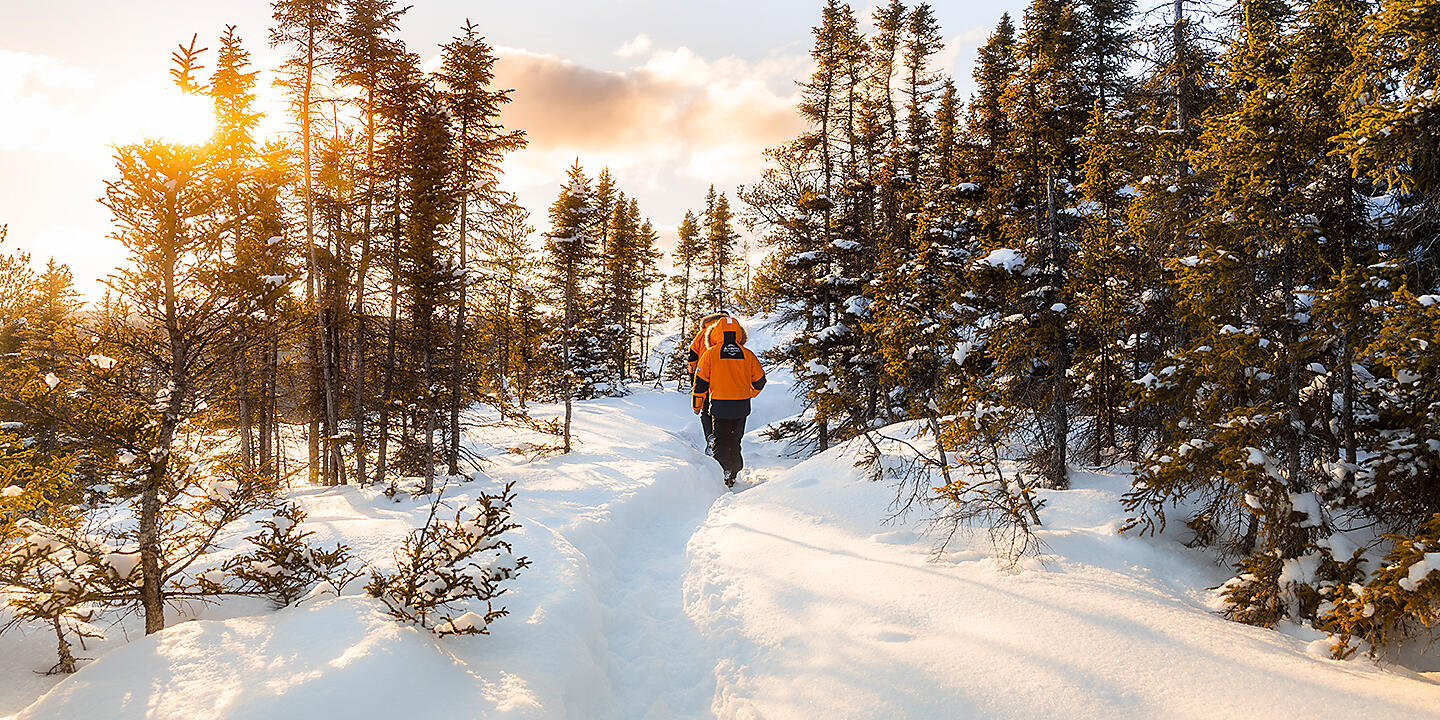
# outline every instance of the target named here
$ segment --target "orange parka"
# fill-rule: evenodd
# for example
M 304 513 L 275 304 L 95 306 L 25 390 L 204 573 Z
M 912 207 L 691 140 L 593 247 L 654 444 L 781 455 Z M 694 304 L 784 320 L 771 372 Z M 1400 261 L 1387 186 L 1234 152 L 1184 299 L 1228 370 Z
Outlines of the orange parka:
M 692 394 L 695 412 L 701 412 L 708 394 L 711 415 L 716 418 L 734 419 L 749 416 L 751 399 L 760 393 L 766 382 L 765 373 L 755 354 L 743 345 L 745 338 L 743 327 L 733 318 L 726 317 L 710 325 L 710 347 L 701 356 L 697 366 Z

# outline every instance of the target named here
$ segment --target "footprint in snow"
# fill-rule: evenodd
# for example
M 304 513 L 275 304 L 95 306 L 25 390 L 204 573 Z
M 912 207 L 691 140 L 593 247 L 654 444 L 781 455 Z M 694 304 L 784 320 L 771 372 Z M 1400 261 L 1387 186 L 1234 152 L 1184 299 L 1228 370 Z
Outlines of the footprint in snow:
M 740 492 L 750 489 L 767 482 L 772 478 L 769 474 L 747 468 L 742 470 L 736 480 L 734 486 L 730 489 L 734 492 Z

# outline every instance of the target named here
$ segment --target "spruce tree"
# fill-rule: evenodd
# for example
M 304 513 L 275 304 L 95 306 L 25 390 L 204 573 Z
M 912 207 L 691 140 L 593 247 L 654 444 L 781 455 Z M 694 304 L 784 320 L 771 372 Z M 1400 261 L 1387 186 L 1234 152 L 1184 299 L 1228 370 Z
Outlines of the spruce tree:
M 387 226 L 389 245 L 387 253 L 388 307 L 385 360 L 382 370 L 375 483 L 385 482 L 390 466 L 390 442 L 400 368 L 402 273 L 401 261 L 405 251 L 409 226 L 406 193 L 415 167 L 412 156 L 419 116 L 424 106 L 429 90 L 419 69 L 419 58 L 414 53 L 404 52 L 385 66 L 381 109 L 386 127 L 386 140 L 381 150 L 381 165 L 389 190 L 384 210 L 384 221 Z
M 460 193 L 458 204 L 458 252 L 460 266 L 468 271 L 472 210 L 484 214 L 496 212 L 506 200 L 499 188 L 502 161 L 506 154 L 525 147 L 523 131 L 506 131 L 499 121 L 500 108 L 510 101 L 510 90 L 491 90 L 495 57 L 490 47 L 478 36 L 475 26 L 467 21 L 462 34 L 444 46 L 442 66 L 437 76 L 445 86 L 442 96 L 450 113 L 455 140 L 452 161 L 455 172 L 454 182 Z M 463 379 L 471 374 L 464 360 L 468 283 L 461 283 L 454 326 L 453 345 L 457 354 L 451 369 L 448 463 L 450 474 L 458 473 L 460 426 L 459 418 Z
M 697 315 L 695 302 L 696 298 L 694 289 L 704 249 L 701 232 L 693 211 L 687 210 L 677 230 L 677 242 L 672 255 L 672 265 L 676 272 L 671 278 L 677 299 L 677 310 L 680 320 L 680 341 L 677 345 L 677 355 L 683 354 L 683 350 L 698 329 L 690 325 L 693 316 Z M 688 389 L 681 382 L 681 389 Z
M 239 441 L 240 462 L 247 468 L 255 468 L 254 414 L 252 408 L 252 341 L 260 332 L 254 320 L 258 303 L 275 283 L 270 283 L 253 261 L 261 258 L 263 243 L 268 239 L 255 236 L 256 225 L 250 217 L 255 200 L 254 174 L 252 169 L 256 162 L 254 131 L 262 115 L 254 109 L 256 71 L 250 69 L 248 56 L 233 26 L 228 26 L 222 36 L 215 71 L 206 88 L 214 103 L 217 126 L 211 145 L 210 161 L 214 168 L 217 188 L 223 197 L 233 267 L 230 291 L 238 298 L 232 323 L 231 351 L 234 373 L 232 383 Z
M 128 357 L 149 371 L 150 386 L 136 391 L 149 394 L 148 404 L 156 416 L 141 428 L 145 450 L 137 491 L 137 536 L 142 583 L 140 594 L 147 634 L 163 630 L 166 584 L 174 563 L 185 560 L 166 552 L 166 506 L 182 499 L 172 486 L 196 482 L 182 473 L 187 461 L 175 449 L 179 428 L 212 393 L 225 353 L 218 352 L 230 333 L 225 320 L 233 300 L 214 285 L 212 271 L 221 257 L 220 228 L 210 220 L 216 204 L 204 153 L 196 148 L 149 141 L 120 147 L 116 155 L 118 179 L 108 182 L 103 202 L 113 214 L 117 228 L 115 236 L 130 252 L 130 265 L 110 280 L 110 286 L 126 303 L 138 322 L 118 339 Z
M 709 192 L 714 198 L 713 204 L 707 201 L 707 213 L 705 219 L 705 254 L 702 265 L 706 273 L 705 300 L 709 309 L 719 309 L 727 307 L 732 295 L 733 272 L 737 264 L 735 246 L 738 235 L 733 226 L 734 220 L 727 196 L 723 192 L 716 195 L 712 185 Z
M 1229 76 L 1239 96 L 1235 109 L 1209 118 L 1204 133 L 1205 148 L 1197 171 L 1213 178 L 1215 192 L 1207 198 L 1198 254 L 1174 260 L 1182 312 L 1193 339 L 1174 354 L 1162 370 L 1142 378 L 1150 393 L 1169 397 L 1180 412 L 1146 462 L 1130 502 L 1151 507 L 1178 493 L 1205 495 L 1208 505 L 1189 522 L 1202 542 L 1224 541 L 1247 557 L 1240 563 L 1241 578 L 1226 586 L 1232 617 L 1267 626 L 1290 612 L 1279 579 L 1281 561 L 1300 555 L 1324 525 L 1316 492 L 1327 481 L 1317 472 L 1326 442 L 1311 421 L 1320 397 L 1327 408 L 1330 397 L 1305 390 L 1324 370 L 1321 339 L 1313 328 L 1309 300 L 1323 281 L 1317 255 L 1322 245 L 1311 217 L 1304 209 L 1306 160 L 1321 149 L 1306 140 L 1287 89 L 1292 60 L 1284 36 L 1291 19 L 1286 4 L 1259 0 L 1241 5 L 1240 31 L 1227 57 Z
M 439 391 L 442 372 L 446 362 L 457 362 L 452 333 L 443 328 L 442 313 L 457 302 L 457 295 L 464 282 L 464 270 L 450 253 L 445 227 L 452 221 L 457 200 L 449 182 L 451 138 L 448 115 L 440 105 L 427 105 L 417 116 L 409 159 L 406 205 L 406 240 L 400 266 L 411 326 L 411 346 L 406 350 L 419 375 L 411 386 L 414 395 L 406 398 L 414 403 L 424 417 L 416 419 L 417 430 L 423 428 L 423 447 L 420 470 L 424 476 L 424 493 L 433 492 L 436 456 L 435 435 L 439 412 L 446 403 Z
M 986 299 L 979 312 L 994 317 L 986 322 L 979 339 L 996 365 L 998 401 L 1025 413 L 1033 449 L 1028 463 L 1049 487 L 1066 488 L 1072 397 L 1070 375 L 1074 340 L 1068 293 L 1075 233 L 1076 188 L 1080 185 L 1079 143 L 1086 119 L 1077 15 L 1073 6 L 1057 0 L 1037 0 L 1026 13 L 1023 33 L 1016 47 L 1017 73 L 1000 101 L 1011 118 L 1008 144 L 1019 161 L 1007 164 L 1001 183 L 1011 198 L 1000 216 L 998 242 L 982 249 L 974 281 L 976 294 Z
M 333 370 L 328 361 L 331 356 L 325 325 L 325 316 L 318 298 L 319 267 L 315 251 L 316 237 L 314 176 L 315 139 L 312 127 L 319 99 L 317 91 L 321 73 L 330 60 L 329 44 L 336 17 L 335 0 L 275 0 L 272 4 L 273 25 L 271 35 L 271 46 L 288 48 L 292 54 L 285 61 L 283 83 L 299 121 L 301 153 L 301 180 L 307 264 L 307 298 L 316 319 L 313 329 L 314 339 L 310 354 L 314 361 L 313 375 L 320 401 L 325 437 L 336 436 L 336 392 Z M 310 422 L 310 478 L 313 482 L 321 478 L 320 452 L 321 430 L 316 420 Z M 339 467 L 339 447 L 332 443 L 333 452 L 326 451 L 325 466 Z M 327 473 L 323 479 L 328 485 L 333 480 Z
M 579 331 L 582 321 L 580 304 L 584 274 L 593 252 L 593 240 L 588 234 L 594 226 L 593 190 L 578 161 L 568 171 L 567 178 L 549 211 L 551 228 L 547 236 L 544 261 L 552 295 L 559 305 L 562 319 L 557 328 L 560 362 L 559 395 L 566 405 L 562 429 L 563 452 L 568 453 L 572 450 L 571 423 L 578 379 L 587 371 L 594 340 Z
M 1073 261 L 1074 273 L 1071 294 L 1077 333 L 1075 345 L 1076 396 L 1079 412 L 1090 417 L 1093 426 L 1088 438 L 1095 464 L 1104 464 L 1117 457 L 1117 427 L 1128 403 L 1135 364 L 1127 361 L 1127 319 L 1133 316 L 1140 304 L 1140 279 L 1131 275 L 1132 237 L 1124 232 L 1129 192 L 1139 179 L 1130 174 L 1139 154 L 1126 122 L 1133 91 L 1125 70 L 1131 38 L 1128 29 L 1134 3 L 1101 0 L 1084 3 L 1080 22 L 1089 41 L 1081 48 L 1081 64 L 1087 97 L 1092 99 L 1092 109 L 1078 148 L 1083 158 L 1079 236 Z
M 363 160 L 358 172 L 357 190 L 358 236 L 359 248 L 354 277 L 354 297 L 351 313 L 353 319 L 351 381 L 353 385 L 352 416 L 357 482 L 368 482 L 368 458 L 371 446 L 366 419 L 370 404 L 365 395 L 369 373 L 367 363 L 372 326 L 371 313 L 366 303 L 370 293 L 370 271 L 380 228 L 379 218 L 383 180 L 376 146 L 380 143 L 384 116 L 381 107 L 387 66 L 398 61 L 404 48 L 393 36 L 406 9 L 397 9 L 391 0 L 347 0 L 343 20 L 335 32 L 337 81 L 360 91 L 353 101 L 360 115 L 360 142 L 363 146 Z

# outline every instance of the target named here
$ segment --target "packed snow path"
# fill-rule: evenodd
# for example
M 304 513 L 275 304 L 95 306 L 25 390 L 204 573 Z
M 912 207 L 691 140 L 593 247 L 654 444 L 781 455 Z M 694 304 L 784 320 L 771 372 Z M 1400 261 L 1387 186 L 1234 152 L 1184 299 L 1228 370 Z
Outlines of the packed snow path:
M 668 392 L 669 403 L 642 402 L 655 399 L 642 396 L 635 401 L 618 400 L 599 412 L 614 413 L 631 435 L 638 430 L 656 442 L 641 453 L 654 459 L 655 484 L 637 492 L 656 494 L 653 499 L 633 495 L 619 510 L 623 515 L 612 519 L 613 539 L 597 539 L 594 552 L 586 552 L 601 609 L 607 706 L 593 706 L 593 717 L 626 720 L 643 718 L 708 717 L 715 686 L 714 663 L 693 621 L 686 615 L 681 584 L 687 566 L 686 549 L 689 538 L 704 520 L 721 482 L 718 467 L 693 446 L 701 442 L 697 425 L 687 412 L 688 396 Z M 629 461 L 614 468 L 626 473 Z
M 277 611 L 249 601 L 197 609 L 195 622 L 176 622 L 160 635 L 110 644 L 80 671 L 36 701 L 0 694 L 0 710 L 28 720 L 92 717 L 204 720 L 287 717 L 648 719 L 681 718 L 883 718 L 1344 717 L 1435 718 L 1440 686 L 1404 669 L 1325 659 L 1318 636 L 1249 628 L 1214 615 L 1207 592 L 1227 571 L 1173 539 L 1116 536 L 1124 478 L 1078 472 L 1073 491 L 1047 494 L 1047 558 L 1010 573 L 991 561 L 985 536 L 963 539 L 939 562 L 929 558 L 933 542 L 909 522 L 885 523 L 891 488 L 861 479 L 844 447 L 797 464 L 759 437 L 764 425 L 795 412 L 782 376 L 757 401 L 745 446 L 752 490 L 726 493 L 716 464 L 697 449 L 700 437 L 685 394 L 657 390 L 576 405 L 577 452 L 530 462 L 473 441 L 495 464 L 473 482 L 450 482 L 444 495 L 457 502 L 513 479 L 517 486 L 515 549 L 533 560 L 502 601 L 510 611 L 486 637 L 440 639 L 390 620 L 353 585 L 347 594 Z M 320 542 L 344 541 L 366 562 L 385 567 L 396 542 L 425 517 L 426 503 L 352 488 L 298 490 Z M 48 667 L 44 634 L 5 647 L 26 653 L 6 660 L 29 669 Z

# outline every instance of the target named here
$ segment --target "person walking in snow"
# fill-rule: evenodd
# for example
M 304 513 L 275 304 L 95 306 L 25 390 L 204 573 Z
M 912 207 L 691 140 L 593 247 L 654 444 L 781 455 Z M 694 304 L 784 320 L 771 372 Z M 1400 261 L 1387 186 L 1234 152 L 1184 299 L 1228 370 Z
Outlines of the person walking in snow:
M 751 401 L 766 385 L 766 375 L 756 355 L 744 345 L 747 336 L 739 321 L 731 317 L 725 317 L 711 323 L 707 339 L 709 346 L 697 361 L 692 392 L 692 405 L 695 413 L 699 414 L 708 407 L 714 430 L 714 456 L 724 472 L 725 485 L 732 488 L 739 472 L 743 467 L 741 444 L 746 419 L 751 412 Z
M 729 316 L 723 311 L 709 313 L 701 317 L 698 324 L 699 329 L 689 348 L 687 359 L 693 387 L 693 378 L 696 372 L 699 361 L 711 344 L 709 340 L 709 331 L 716 322 Z M 707 401 L 699 412 L 702 429 L 706 442 L 705 454 L 713 456 L 715 437 L 713 426 L 713 421 Z

